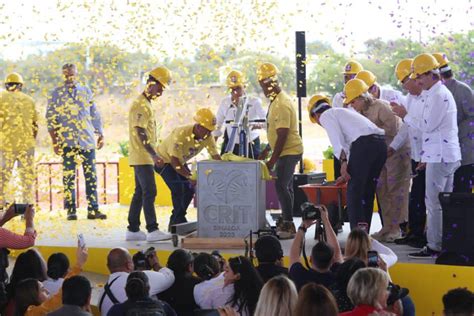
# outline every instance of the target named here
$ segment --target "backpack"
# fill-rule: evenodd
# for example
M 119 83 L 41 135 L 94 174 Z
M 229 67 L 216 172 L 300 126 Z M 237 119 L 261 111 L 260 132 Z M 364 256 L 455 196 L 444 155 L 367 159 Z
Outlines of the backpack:
M 148 300 L 146 301 L 137 301 L 130 305 L 125 314 L 127 316 L 166 316 L 166 312 L 165 312 L 163 304 L 159 301 L 154 301 Z

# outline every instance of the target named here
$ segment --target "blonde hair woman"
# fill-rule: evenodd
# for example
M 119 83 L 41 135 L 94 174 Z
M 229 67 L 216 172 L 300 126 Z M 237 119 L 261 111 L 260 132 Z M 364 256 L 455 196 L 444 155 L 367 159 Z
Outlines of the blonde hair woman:
M 291 280 L 284 276 L 278 276 L 271 279 L 266 283 L 261 292 L 254 315 L 257 316 L 290 316 L 294 315 L 294 311 L 298 297 L 295 285 Z
M 342 316 L 361 315 L 368 315 L 378 311 L 382 311 L 387 308 L 387 301 L 389 294 L 389 278 L 387 273 L 380 269 L 374 268 L 364 268 L 359 270 L 354 274 L 349 282 L 347 289 L 347 294 L 355 306 L 353 310 L 349 312 L 341 313 Z

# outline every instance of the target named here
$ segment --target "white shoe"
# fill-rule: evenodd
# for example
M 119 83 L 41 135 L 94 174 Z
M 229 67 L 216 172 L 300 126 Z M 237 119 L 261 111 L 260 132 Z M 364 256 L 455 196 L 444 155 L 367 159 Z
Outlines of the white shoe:
M 401 238 L 401 232 L 399 231 L 392 231 L 394 232 L 389 232 L 383 236 L 381 240 L 379 241 L 389 243 L 394 243 L 395 240 Z
M 147 238 L 146 234 L 142 231 L 132 232 L 128 230 L 127 229 L 125 241 L 143 241 L 147 239 Z
M 154 242 L 159 241 L 168 240 L 172 238 L 172 235 L 168 233 L 160 231 L 161 230 L 155 230 L 155 231 L 148 233 L 146 237 L 147 242 Z

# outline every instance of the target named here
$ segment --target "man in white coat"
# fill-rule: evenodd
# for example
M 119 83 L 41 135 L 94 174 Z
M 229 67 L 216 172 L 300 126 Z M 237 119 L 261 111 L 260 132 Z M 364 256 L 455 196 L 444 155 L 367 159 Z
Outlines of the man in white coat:
M 438 196 L 440 192 L 452 192 L 453 186 L 454 173 L 460 165 L 461 155 L 458 137 L 457 114 L 456 104 L 452 94 L 441 82 L 438 68 L 439 64 L 431 54 L 424 53 L 415 57 L 412 64 L 413 72 L 411 76 L 423 88 L 422 97 L 424 106 L 422 118 L 416 117 L 410 113 L 402 106 L 393 106 L 394 112 L 402 118 L 405 123 L 422 131 L 423 140 L 422 145 L 421 161 L 426 163 L 426 189 L 427 225 L 427 244 L 420 252 L 408 254 L 412 258 L 426 258 L 438 256 L 441 250 L 442 238 L 442 209 Z

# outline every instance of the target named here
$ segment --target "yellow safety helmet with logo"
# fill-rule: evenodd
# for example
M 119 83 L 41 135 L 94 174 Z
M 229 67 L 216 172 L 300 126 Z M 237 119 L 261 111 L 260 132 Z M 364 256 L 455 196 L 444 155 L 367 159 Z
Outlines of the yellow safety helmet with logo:
M 313 123 L 317 123 L 315 118 L 311 115 L 313 114 L 311 113 L 316 104 L 320 101 L 323 101 L 329 105 L 330 107 L 331 103 L 330 99 L 326 96 L 321 94 L 317 94 L 317 95 L 312 96 L 309 101 L 307 107 L 308 114 L 311 122 Z
M 360 70 L 355 77 L 357 79 L 359 79 L 363 81 L 367 84 L 368 87 L 370 87 L 374 85 L 376 81 L 376 77 L 371 71 L 365 70 Z
M 232 70 L 228 75 L 226 79 L 226 81 L 228 88 L 233 89 L 231 88 L 242 87 L 244 86 L 245 80 L 244 76 L 242 72 L 236 70 Z
M 358 62 L 354 60 L 351 60 L 347 62 L 344 67 L 344 71 L 343 74 L 348 75 L 355 75 L 359 72 L 363 70 L 363 66 Z
M 217 121 L 216 123 L 216 118 L 212 111 L 208 108 L 199 108 L 194 117 L 194 121 L 197 123 L 210 131 L 214 131 L 216 129 Z
M 160 85 L 162 85 L 167 88 L 169 85 L 171 81 L 171 74 L 170 70 L 165 67 L 161 66 L 156 68 L 151 71 L 150 71 L 149 75 L 162 84 Z
M 404 59 L 400 61 L 396 64 L 395 70 L 395 74 L 399 82 L 400 83 L 408 77 L 411 73 L 411 67 L 413 60 L 414 59 Z
M 345 97 L 343 101 L 343 103 L 347 105 L 348 104 L 361 95 L 369 90 L 369 86 L 363 81 L 359 79 L 353 79 L 350 80 L 345 84 L 344 89 L 344 93 Z
M 439 64 L 435 57 L 432 55 L 427 53 L 423 53 L 416 56 L 413 61 L 411 67 L 412 73 L 410 76 L 411 79 L 416 79 L 418 76 L 433 70 L 435 70 L 439 68 Z
M 274 78 L 276 79 L 279 72 L 279 70 L 274 64 L 270 63 L 263 63 L 258 66 L 257 73 L 257 77 L 259 81 L 270 78 Z
M 20 74 L 14 72 L 14 73 L 9 73 L 5 79 L 5 84 L 12 83 L 20 84 L 24 84 L 24 82 L 22 77 Z
M 440 68 L 444 67 L 448 65 L 449 61 L 446 55 L 447 54 L 441 53 L 434 53 L 431 55 L 433 55 L 439 64 L 439 68 Z

